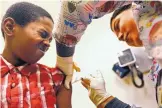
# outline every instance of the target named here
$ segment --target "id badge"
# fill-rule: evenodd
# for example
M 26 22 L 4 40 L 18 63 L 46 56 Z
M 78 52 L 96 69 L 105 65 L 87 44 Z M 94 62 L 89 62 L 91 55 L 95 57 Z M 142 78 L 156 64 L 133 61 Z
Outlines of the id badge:
M 158 97 L 158 102 L 159 108 L 162 108 L 162 85 L 160 87 L 159 85 L 157 89 Z

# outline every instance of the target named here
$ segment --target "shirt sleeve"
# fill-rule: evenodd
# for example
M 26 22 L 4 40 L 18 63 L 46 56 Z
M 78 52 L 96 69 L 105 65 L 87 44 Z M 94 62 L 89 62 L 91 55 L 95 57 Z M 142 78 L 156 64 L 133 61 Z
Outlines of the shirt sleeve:
M 56 24 L 56 27 L 54 35 L 56 42 L 56 46 L 57 54 L 62 57 L 68 57 L 73 55 L 75 50 L 75 45 L 79 42 L 87 27 L 92 21 L 93 19 L 97 19 L 103 16 L 108 13 L 112 12 L 113 11 L 117 8 L 122 6 L 125 5 L 132 3 L 133 2 L 127 1 L 99 1 L 101 0 L 95 1 L 77 1 L 73 0 L 75 1 L 62 1 L 61 3 L 61 7 L 58 20 Z
M 51 71 L 50 69 L 52 78 L 54 84 L 54 88 L 56 91 L 57 92 L 59 88 L 63 83 L 65 76 L 58 68 L 51 68 Z

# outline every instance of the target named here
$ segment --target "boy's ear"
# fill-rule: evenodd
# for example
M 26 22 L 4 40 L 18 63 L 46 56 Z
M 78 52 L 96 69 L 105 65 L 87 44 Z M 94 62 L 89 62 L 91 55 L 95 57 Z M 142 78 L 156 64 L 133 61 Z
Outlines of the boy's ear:
M 12 36 L 13 34 L 14 29 L 15 25 L 15 22 L 13 18 L 9 17 L 5 19 L 2 26 L 3 26 L 3 31 L 5 35 L 6 33 L 6 36 Z

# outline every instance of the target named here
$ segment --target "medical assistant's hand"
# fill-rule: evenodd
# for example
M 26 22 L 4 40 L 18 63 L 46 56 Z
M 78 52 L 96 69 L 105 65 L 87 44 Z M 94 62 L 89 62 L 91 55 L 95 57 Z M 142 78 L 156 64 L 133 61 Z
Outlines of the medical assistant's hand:
M 81 82 L 84 87 L 88 90 L 89 94 L 89 96 L 91 100 L 97 107 L 102 103 L 107 100 L 109 99 L 107 98 L 111 98 L 109 101 L 113 99 L 113 98 L 110 94 L 106 92 L 105 83 L 105 82 L 101 73 L 102 72 L 99 72 L 98 71 L 97 76 L 92 76 L 92 75 L 88 78 L 82 78 L 82 81 Z M 106 103 L 108 103 L 107 101 Z
M 57 67 L 61 70 L 62 70 L 65 75 L 66 75 L 65 82 L 64 84 L 67 89 L 70 89 L 70 84 L 72 80 L 73 75 L 73 71 L 76 70 L 78 72 L 80 72 L 80 68 L 76 66 L 76 65 L 73 61 L 73 57 L 63 57 L 57 56 L 57 58 L 56 67 Z

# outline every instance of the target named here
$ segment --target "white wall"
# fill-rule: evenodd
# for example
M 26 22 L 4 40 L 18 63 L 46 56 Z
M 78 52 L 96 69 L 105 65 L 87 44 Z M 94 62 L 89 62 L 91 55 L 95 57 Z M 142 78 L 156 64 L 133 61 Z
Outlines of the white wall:
M 119 42 L 115 36 L 111 31 L 110 29 L 109 22 L 111 14 L 105 16 L 99 20 L 93 20 L 92 24 L 88 26 L 88 27 L 84 35 L 81 40 L 78 44 L 76 48 L 76 52 L 74 58 L 74 59 L 84 72 L 86 72 L 86 70 L 91 70 L 99 69 L 103 70 L 102 72 L 106 81 L 106 87 L 109 92 L 113 95 L 117 97 L 125 102 L 132 104 L 132 103 L 141 105 L 145 108 L 155 108 L 156 106 L 155 98 L 153 89 L 152 89 L 149 84 L 149 80 L 144 89 L 136 89 L 134 86 L 130 85 L 129 86 L 116 77 L 116 75 L 111 71 L 112 67 L 112 66 L 117 60 L 116 54 L 120 51 L 128 46 L 123 43 Z M 81 86 L 80 82 L 73 84 L 73 108 L 95 108 L 95 107 L 89 99 L 88 96 L 87 91 Z M 49 12 L 55 20 L 57 19 L 57 15 L 59 11 L 59 1 L 51 0 L 26 0 L 41 6 Z M 40 61 L 42 63 L 50 66 L 54 66 L 56 61 L 56 57 L 55 44 L 53 40 L 50 50 L 47 53 Z M 0 20 L 9 6 L 14 3 L 22 0 L 15 0 L 17 1 L 9 0 L 5 0 L 0 2 L 1 6 L 0 13 Z M 2 36 L 0 36 L 0 53 L 2 52 L 4 45 L 4 44 Z

